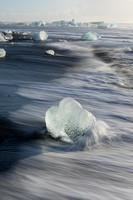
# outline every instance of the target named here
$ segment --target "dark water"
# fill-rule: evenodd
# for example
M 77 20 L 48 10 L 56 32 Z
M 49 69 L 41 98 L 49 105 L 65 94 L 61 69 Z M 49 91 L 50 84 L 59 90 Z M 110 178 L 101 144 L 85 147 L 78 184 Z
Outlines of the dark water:
M 117 200 L 124 199 L 131 200 L 133 195 L 133 25 L 127 26 L 120 25 L 116 29 L 92 29 L 101 36 L 101 40 L 91 42 L 87 41 L 81 41 L 81 34 L 88 32 L 88 28 L 68 27 L 47 27 L 37 29 L 12 27 L 13 30 L 20 31 L 20 35 L 24 32 L 29 32 L 28 36 L 37 31 L 44 30 L 48 33 L 49 39 L 45 42 L 36 42 L 30 39 L 23 38 L 15 39 L 11 42 L 0 43 L 0 48 L 4 48 L 7 54 L 5 58 L 0 60 L 0 163 L 0 199 L 9 200 L 40 200 L 44 199 L 49 200 L 54 199 L 67 200 L 99 200 L 104 199 Z M 100 123 L 98 132 L 101 138 L 94 142 L 88 138 L 84 138 L 70 145 L 51 138 L 44 134 L 45 130 L 45 114 L 48 108 L 56 104 L 65 97 L 71 97 L 78 101 L 82 106 L 93 114 Z M 55 52 L 55 56 L 46 55 L 44 51 L 52 48 Z

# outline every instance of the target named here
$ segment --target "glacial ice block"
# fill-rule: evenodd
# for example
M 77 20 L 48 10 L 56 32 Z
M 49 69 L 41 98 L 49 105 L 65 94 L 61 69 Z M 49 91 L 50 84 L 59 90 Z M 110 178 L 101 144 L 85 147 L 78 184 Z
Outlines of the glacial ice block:
M 92 131 L 95 126 L 95 122 L 96 120 L 94 116 L 91 113 L 84 109 L 82 107 L 77 101 L 71 98 L 64 98 L 64 99 L 60 101 L 57 105 L 53 106 L 47 110 L 45 117 L 46 127 L 47 130 L 50 135 L 54 138 L 58 138 L 62 141 L 69 143 L 72 143 L 80 138 L 80 137 L 85 135 L 90 136 L 92 135 Z
M 97 33 L 93 32 L 90 32 L 83 34 L 81 37 L 82 40 L 86 40 L 93 41 L 100 39 L 100 37 Z
M 0 48 L 0 58 L 2 58 L 6 56 L 6 51 L 4 49 Z
M 41 32 L 36 33 L 33 35 L 33 39 L 39 41 L 43 41 L 47 40 L 48 36 L 48 34 L 44 31 L 39 31 Z

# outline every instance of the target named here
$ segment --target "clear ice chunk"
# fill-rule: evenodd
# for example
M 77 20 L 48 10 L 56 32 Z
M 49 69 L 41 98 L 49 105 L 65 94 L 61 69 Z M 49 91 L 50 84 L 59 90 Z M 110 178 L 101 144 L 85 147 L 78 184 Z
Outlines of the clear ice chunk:
M 40 32 L 35 33 L 34 32 L 33 39 L 39 41 L 43 41 L 47 40 L 48 36 L 48 34 L 44 31 L 40 31 Z
M 81 36 L 82 41 L 83 40 L 87 40 L 92 41 L 99 40 L 100 38 L 100 37 L 97 33 L 93 32 L 89 32 L 84 34 Z
M 54 50 L 46 50 L 45 52 L 46 54 L 54 56 L 55 54 Z
M 6 51 L 4 49 L 0 48 L 0 58 L 2 58 L 6 56 Z
M 0 42 L 4 42 L 7 41 L 5 38 L 4 34 L 0 32 Z
M 62 141 L 69 143 L 72 143 L 80 138 L 80 137 L 85 135 L 90 136 L 92 135 L 92 131 L 95 126 L 95 122 L 96 120 L 94 116 L 89 112 L 83 108 L 82 107 L 77 101 L 71 98 L 64 98 L 64 99 L 60 101 L 57 105 L 53 106 L 47 110 L 45 117 L 46 127 L 47 130 L 50 135 L 54 138 L 58 138 Z

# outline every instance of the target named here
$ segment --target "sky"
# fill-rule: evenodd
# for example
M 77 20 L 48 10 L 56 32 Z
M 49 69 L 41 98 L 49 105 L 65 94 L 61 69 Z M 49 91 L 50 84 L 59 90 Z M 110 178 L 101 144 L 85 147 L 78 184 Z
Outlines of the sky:
M 66 20 L 68 21 L 74 18 L 76 22 L 84 22 L 101 21 L 110 22 L 114 21 L 120 23 L 133 23 L 133 0 L 0 0 L 0 21 L 7 22 L 26 22 L 44 20 L 45 22 L 49 22 L 61 20 Z

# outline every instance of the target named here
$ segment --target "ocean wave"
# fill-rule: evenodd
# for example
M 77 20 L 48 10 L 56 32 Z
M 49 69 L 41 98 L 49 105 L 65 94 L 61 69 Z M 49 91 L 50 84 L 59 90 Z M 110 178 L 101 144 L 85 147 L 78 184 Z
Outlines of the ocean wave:
M 56 114 L 56 125 L 57 129 L 52 132 L 49 130 L 47 123 L 48 118 L 44 118 L 43 106 L 42 108 L 42 105 L 39 109 L 39 106 L 31 105 L 26 105 L 28 106 L 24 106 L 22 110 L 15 111 L 10 113 L 10 120 L 15 122 L 11 125 L 15 124 L 14 129 L 16 133 L 14 136 L 15 137 L 32 139 L 36 138 L 37 139 L 48 140 L 51 138 L 53 142 L 53 144 L 57 142 L 58 140 L 59 144 L 58 149 L 65 151 L 88 150 L 86 149 L 90 150 L 96 148 L 105 144 L 108 144 L 114 141 L 118 141 L 120 139 L 118 135 L 116 134 L 115 129 L 113 132 L 110 126 L 102 120 L 97 119 L 93 121 L 95 121 L 95 125 L 92 129 L 91 131 L 90 127 L 87 131 L 78 130 L 78 126 L 75 125 L 75 130 L 72 123 L 72 119 L 70 116 L 71 120 L 70 119 L 71 123 L 69 124 L 69 128 L 65 129 L 68 135 L 69 140 L 63 139 L 64 135 L 63 134 L 62 136 L 57 124 L 59 120 L 62 125 L 62 115 L 58 120 Z M 82 126 L 81 122 L 88 119 L 81 119 L 79 115 L 79 121 L 76 122 L 81 126 Z M 50 118 L 49 120 L 51 121 L 55 114 L 53 113 Z M 17 129 L 15 129 L 16 124 L 17 125 Z M 10 126 L 8 130 L 9 133 L 10 128 Z M 70 140 L 74 142 L 69 142 Z M 65 114 L 65 111 L 62 112 Z M 56 132 L 56 135 L 53 134 Z M 10 135 L 7 136 L 10 137 Z M 66 121 L 65 124 L 67 123 Z M 45 141 L 44 144 L 45 146 Z
M 133 89 L 132 84 L 133 86 L 133 66 L 132 51 L 130 47 L 124 48 L 123 47 L 121 48 L 111 49 L 113 48 L 103 48 L 99 47 L 101 48 L 94 48 L 94 53 L 96 57 L 97 57 L 104 62 L 109 64 L 111 68 L 115 71 L 116 76 L 118 77 L 118 80 L 116 84 L 117 85 L 120 87 L 126 88 L 129 89 Z M 128 53 L 128 57 L 127 55 Z

